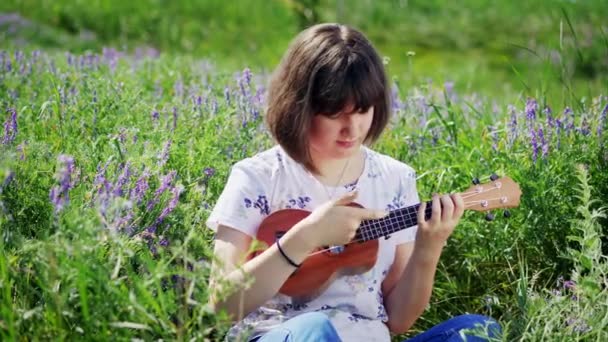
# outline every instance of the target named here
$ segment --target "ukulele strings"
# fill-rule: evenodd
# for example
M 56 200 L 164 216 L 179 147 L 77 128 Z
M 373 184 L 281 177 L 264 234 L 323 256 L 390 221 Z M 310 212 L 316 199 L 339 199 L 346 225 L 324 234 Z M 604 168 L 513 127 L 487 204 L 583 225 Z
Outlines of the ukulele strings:
M 476 195 L 482 193 L 489 192 L 498 188 L 495 187 L 490 189 L 484 189 L 480 192 L 476 191 L 466 192 L 468 193 L 462 193 L 462 198 L 465 199 Z M 491 198 L 493 199 L 481 200 L 471 201 L 465 202 L 465 209 L 468 208 L 473 207 L 484 201 L 488 201 L 486 202 L 497 200 L 501 200 L 501 198 Z M 329 251 L 333 249 L 332 247 L 328 248 L 324 248 L 309 254 L 311 256 Z M 366 239 L 357 239 L 349 242 L 341 246 L 345 246 L 354 243 L 364 242 Z M 412 217 L 400 215 L 396 218 L 407 218 L 412 219 Z M 428 206 L 425 211 L 429 209 Z

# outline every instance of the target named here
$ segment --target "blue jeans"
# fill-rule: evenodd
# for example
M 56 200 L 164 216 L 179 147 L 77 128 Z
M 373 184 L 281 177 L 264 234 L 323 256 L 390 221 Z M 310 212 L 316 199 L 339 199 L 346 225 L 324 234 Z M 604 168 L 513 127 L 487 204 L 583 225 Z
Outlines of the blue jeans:
M 499 338 L 501 333 L 501 327 L 496 321 L 489 317 L 480 315 L 468 314 L 455 317 L 441 323 L 422 333 L 402 342 L 474 342 L 489 341 L 484 337 L 479 337 L 475 336 L 475 332 L 482 332 L 478 335 L 494 338 Z M 280 326 L 270 331 L 264 335 L 251 341 L 262 342 L 276 342 L 341 341 L 337 332 L 326 315 L 318 312 L 312 312 L 299 315 L 287 321 Z
M 473 314 L 464 314 L 447 320 L 403 342 L 459 342 L 463 341 L 470 342 L 476 342 L 489 341 L 488 337 L 494 339 L 499 340 L 501 336 L 502 330 L 499 324 L 492 318 L 485 316 Z

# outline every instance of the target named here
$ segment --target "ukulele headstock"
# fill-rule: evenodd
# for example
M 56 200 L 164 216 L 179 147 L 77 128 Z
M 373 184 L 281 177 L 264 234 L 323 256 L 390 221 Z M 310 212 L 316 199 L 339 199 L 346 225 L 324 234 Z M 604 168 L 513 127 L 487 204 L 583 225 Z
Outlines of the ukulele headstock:
M 481 184 L 478 179 L 473 179 L 474 184 L 462 193 L 466 209 L 469 209 L 482 212 L 500 208 L 511 208 L 519 206 L 521 194 L 520 186 L 510 178 L 505 176 L 500 178 L 493 174 L 490 178 L 489 182 Z

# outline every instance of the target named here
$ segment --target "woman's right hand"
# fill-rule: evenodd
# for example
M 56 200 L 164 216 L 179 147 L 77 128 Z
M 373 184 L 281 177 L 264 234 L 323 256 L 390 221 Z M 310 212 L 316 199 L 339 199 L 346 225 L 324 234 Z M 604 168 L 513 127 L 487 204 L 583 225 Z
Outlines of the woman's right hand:
M 351 241 L 354 237 L 362 221 L 369 219 L 379 219 L 387 216 L 389 213 L 385 211 L 348 206 L 357 196 L 357 190 L 347 193 L 336 199 L 325 203 L 318 207 L 296 225 L 300 228 L 299 233 L 304 242 L 308 244 L 313 248 L 336 245 L 343 245 Z

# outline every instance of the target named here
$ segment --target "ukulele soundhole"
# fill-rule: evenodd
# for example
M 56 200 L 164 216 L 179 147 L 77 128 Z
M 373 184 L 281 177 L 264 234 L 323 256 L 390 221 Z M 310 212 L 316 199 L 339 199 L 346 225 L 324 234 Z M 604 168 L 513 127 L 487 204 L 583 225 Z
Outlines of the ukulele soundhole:
M 279 240 L 286 232 L 287 231 L 275 231 L 275 241 Z

